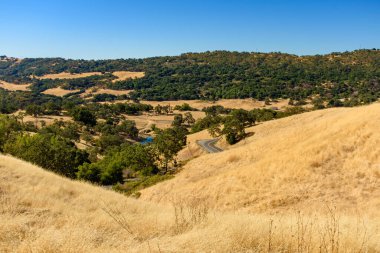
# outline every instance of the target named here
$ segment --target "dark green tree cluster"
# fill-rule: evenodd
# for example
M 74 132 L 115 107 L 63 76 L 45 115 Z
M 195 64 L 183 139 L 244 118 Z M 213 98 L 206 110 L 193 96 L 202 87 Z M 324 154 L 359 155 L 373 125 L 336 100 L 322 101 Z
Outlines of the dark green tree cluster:
M 162 176 L 168 172 L 168 167 L 177 167 L 176 156 L 186 143 L 187 129 L 183 125 L 163 130 L 158 129 L 153 143 L 145 144 L 134 144 L 127 140 L 140 138 L 134 121 L 125 120 L 117 123 L 112 122 L 97 122 L 94 126 L 78 122 L 66 122 L 59 120 L 50 125 L 38 128 L 30 128 L 26 123 L 22 123 L 21 117 L 0 115 L 0 151 L 20 158 L 62 175 L 72 178 L 78 178 L 106 185 L 123 184 L 125 179 L 133 178 L 140 182 L 139 187 L 167 178 Z M 81 137 L 91 144 L 92 148 L 84 150 L 78 149 L 76 145 Z M 94 142 L 93 135 L 100 135 L 99 139 Z M 149 178 L 161 174 L 153 179 Z
M 124 183 L 124 173 L 127 172 L 135 174 L 146 176 L 155 175 L 159 171 L 155 163 L 155 156 L 150 146 L 138 144 L 136 145 L 123 145 L 122 147 L 111 150 L 107 153 L 103 159 L 95 163 L 86 163 L 79 167 L 79 170 L 77 174 L 78 178 L 102 184 L 107 185 L 113 185 L 117 183 Z
M 3 151 L 12 155 L 33 163 L 47 169 L 71 178 L 75 178 L 75 174 L 79 166 L 88 160 L 88 155 L 87 153 L 76 148 L 73 142 L 59 136 L 50 134 L 36 134 L 32 135 L 28 134 L 18 134 L 13 136 L 6 141 L 3 147 Z
M 192 133 L 207 129 L 213 137 L 224 135 L 228 143 L 234 144 L 241 140 L 246 136 L 245 129 L 246 128 L 255 124 L 255 122 L 260 122 L 289 116 L 305 112 L 305 109 L 301 107 L 291 107 L 287 108 L 283 111 L 278 111 L 270 109 L 254 109 L 250 111 L 242 109 L 228 109 L 221 106 L 206 108 L 206 117 L 199 119 L 192 125 L 191 129 Z M 229 113 L 224 115 L 219 114 L 215 109 L 220 112 Z

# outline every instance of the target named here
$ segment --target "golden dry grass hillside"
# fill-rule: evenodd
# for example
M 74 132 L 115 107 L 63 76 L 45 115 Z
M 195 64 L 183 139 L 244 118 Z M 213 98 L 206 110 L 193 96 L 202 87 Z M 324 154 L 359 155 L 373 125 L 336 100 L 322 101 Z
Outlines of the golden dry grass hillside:
M 8 253 L 41 252 L 47 253 L 118 252 L 311 252 L 370 252 L 380 252 L 378 223 L 363 216 L 352 217 L 340 215 L 333 209 L 322 209 L 312 217 L 299 212 L 289 215 L 250 214 L 236 211 L 223 213 L 210 209 L 208 202 L 198 196 L 173 199 L 171 203 L 166 205 L 146 202 L 129 198 L 115 192 L 85 183 L 69 180 L 12 157 L 0 155 L 0 252 Z
M 32 78 L 41 79 L 39 80 L 46 79 L 70 79 L 83 78 L 98 75 L 103 75 L 103 73 L 101 72 L 94 72 L 76 73 L 60 72 L 62 73 L 52 74 L 48 74 L 41 76 L 31 76 Z M 112 73 L 112 74 L 118 78 L 113 81 L 121 81 L 129 79 L 140 78 L 144 77 L 145 76 L 145 72 L 141 72 L 123 71 L 116 71 Z
M 145 72 L 140 72 L 122 71 L 116 71 L 112 73 L 112 74 L 118 78 L 114 80 L 113 81 L 113 82 L 126 80 L 130 79 L 141 78 L 145 76 Z
M 123 95 L 127 95 L 133 90 L 115 90 L 102 88 L 94 87 L 95 88 L 86 89 L 86 91 L 79 96 L 84 97 L 90 97 L 97 94 L 109 94 L 117 96 Z
M 63 72 L 62 73 L 54 74 L 48 74 L 41 76 L 31 76 L 34 78 L 41 79 L 39 80 L 46 79 L 70 79 L 83 78 L 96 75 L 102 75 L 102 73 L 100 72 L 90 72 L 77 74 L 73 73 Z
M 196 196 L 207 199 L 212 206 L 220 210 L 244 210 L 256 213 L 276 213 L 295 210 L 318 210 L 327 205 L 336 206 L 338 210 L 347 213 L 364 213 L 374 217 L 380 217 L 380 103 L 356 108 L 338 108 L 316 111 L 264 123 L 248 129 L 255 135 L 221 153 L 204 155 L 189 162 L 175 178 L 142 191 L 142 199 L 160 202 L 168 202 L 179 196 L 185 197 Z
M 270 105 L 266 105 L 264 101 L 260 101 L 252 99 L 221 99 L 217 101 L 195 100 L 187 100 L 165 101 L 141 101 L 141 103 L 149 104 L 153 106 L 161 105 L 162 106 L 168 105 L 172 106 L 181 105 L 185 103 L 189 104 L 190 106 L 199 110 L 202 110 L 203 108 L 218 105 L 228 108 L 236 109 L 240 109 L 251 110 L 257 108 L 271 108 L 275 107 L 279 109 L 284 109 L 288 106 L 289 100 L 285 99 L 279 100 L 275 102 L 271 102 Z
M 57 88 L 51 88 L 44 91 L 42 93 L 47 95 L 51 95 L 58 96 L 62 97 L 69 94 L 78 92 L 81 91 L 77 89 L 73 90 L 67 90 L 60 87 L 55 87 Z
M 0 81 L 0 88 L 2 88 L 6 90 L 13 91 L 18 91 L 16 90 L 23 91 L 29 91 L 30 84 L 15 84 L 3 81 Z

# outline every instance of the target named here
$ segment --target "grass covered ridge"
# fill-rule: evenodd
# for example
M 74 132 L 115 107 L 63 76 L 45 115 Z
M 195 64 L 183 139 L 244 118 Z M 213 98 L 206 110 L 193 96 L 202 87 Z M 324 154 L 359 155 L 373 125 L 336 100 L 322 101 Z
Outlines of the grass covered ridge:
M 251 215 L 243 212 L 223 213 L 210 209 L 207 203 L 202 198 L 177 198 L 167 205 L 154 204 L 138 200 L 131 199 L 117 193 L 84 183 L 63 178 L 22 161 L 10 157 L 0 156 L 1 179 L 0 184 L 0 199 L 2 204 L 0 208 L 0 252 L 118 252 L 128 250 L 128 252 L 304 252 L 379 252 L 377 224 L 363 216 L 353 217 L 340 215 L 332 208 L 316 215 L 306 215 L 296 212 L 290 215 Z

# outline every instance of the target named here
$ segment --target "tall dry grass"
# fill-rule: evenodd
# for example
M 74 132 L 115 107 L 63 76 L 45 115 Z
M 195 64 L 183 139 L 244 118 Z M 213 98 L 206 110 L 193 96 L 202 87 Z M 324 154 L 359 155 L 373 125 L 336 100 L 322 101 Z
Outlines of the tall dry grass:
M 335 208 L 327 206 L 314 214 L 299 212 L 284 214 L 250 214 L 241 211 L 229 212 L 221 212 L 211 208 L 208 199 L 196 197 L 174 198 L 169 204 L 161 205 L 128 198 L 120 194 L 92 185 L 63 178 L 12 157 L 0 156 L 0 252 L 43 252 L 47 253 L 66 252 L 244 252 L 324 252 L 328 253 L 349 252 L 380 252 L 379 223 L 363 216 L 348 216 L 340 214 Z
M 299 210 L 314 212 L 324 206 L 336 206 L 339 212 L 350 214 L 363 213 L 374 218 L 380 216 L 380 103 L 354 108 L 336 108 L 316 111 L 263 123 L 246 130 L 256 134 L 220 153 L 203 155 L 187 163 L 183 170 L 174 178 L 142 191 L 141 197 L 145 200 L 168 203 L 177 196 L 188 197 L 193 195 L 203 198 L 208 198 L 213 208 L 221 210 L 244 210 L 257 213 L 281 213 Z

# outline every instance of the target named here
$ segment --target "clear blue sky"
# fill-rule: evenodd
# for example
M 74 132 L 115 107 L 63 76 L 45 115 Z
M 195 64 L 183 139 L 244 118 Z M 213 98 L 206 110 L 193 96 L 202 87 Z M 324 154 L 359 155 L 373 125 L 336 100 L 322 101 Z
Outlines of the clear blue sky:
M 56 57 L 94 59 L 119 58 L 136 58 L 153 56 L 174 55 L 186 52 L 198 52 L 211 50 L 258 51 L 263 52 L 278 51 L 297 54 L 320 54 L 336 51 L 352 50 L 362 48 L 380 48 L 380 0 L 302 0 L 287 1 L 283 0 L 256 1 L 252 0 L 130 0 L 0 0 L 0 54 L 19 57 Z

